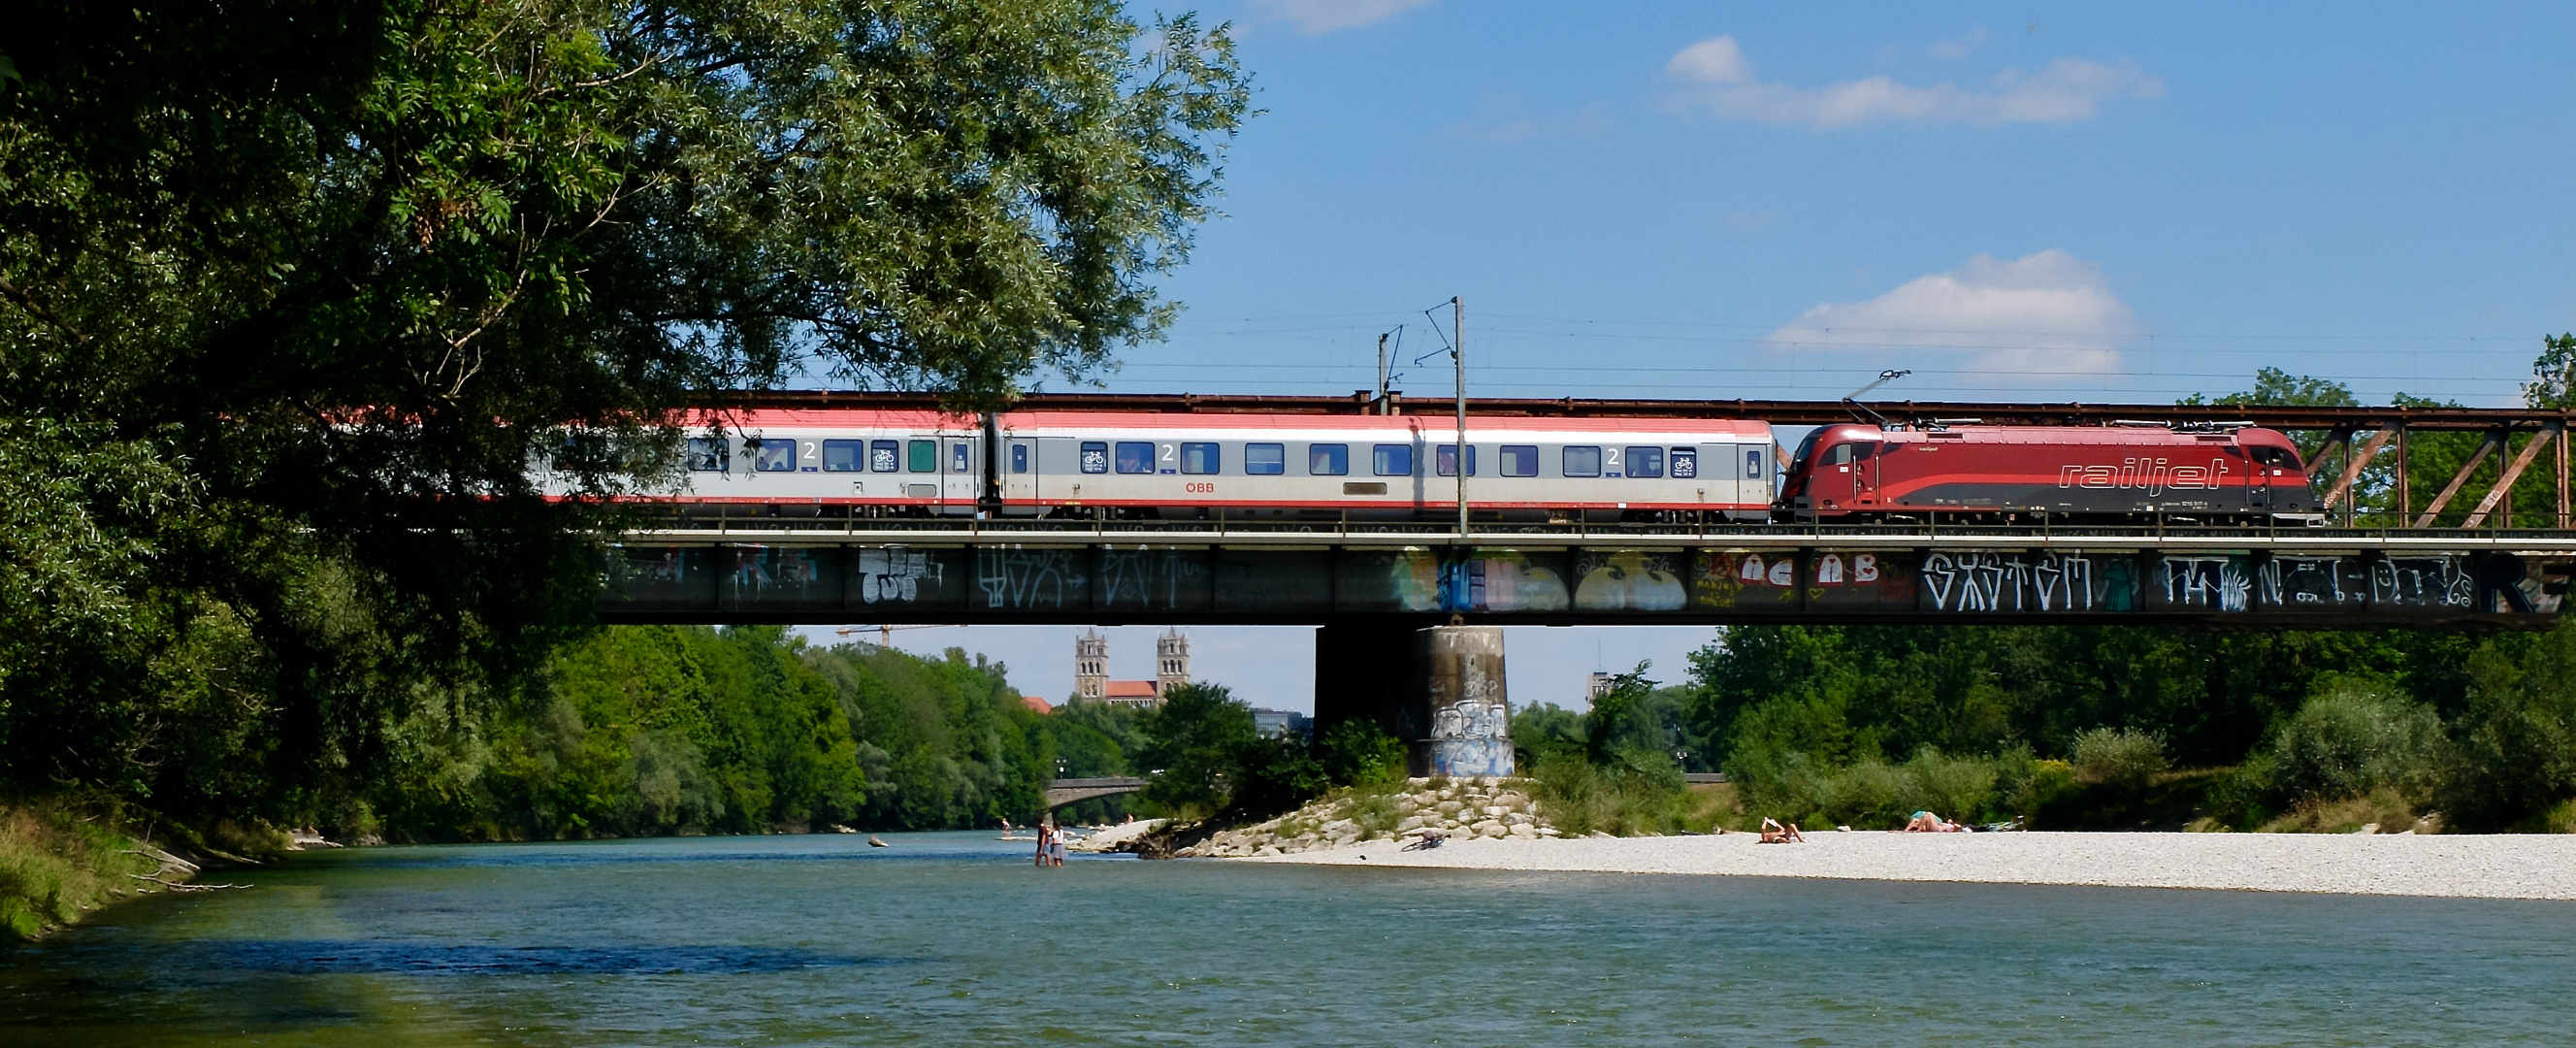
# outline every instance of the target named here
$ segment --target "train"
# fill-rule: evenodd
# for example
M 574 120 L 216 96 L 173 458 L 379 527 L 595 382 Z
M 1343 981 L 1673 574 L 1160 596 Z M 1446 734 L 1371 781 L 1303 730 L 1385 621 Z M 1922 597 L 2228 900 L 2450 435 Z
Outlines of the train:
M 689 418 L 684 477 L 664 498 L 691 517 L 945 517 L 1291 521 L 1456 521 L 1460 459 L 1454 416 L 1022 411 L 959 415 L 903 408 L 759 409 Z M 1788 453 L 1761 420 L 1470 416 L 1463 464 L 1471 519 L 1496 522 L 1857 522 L 1968 518 L 2010 521 L 2178 518 L 2211 522 L 2315 517 L 2297 447 L 2279 431 L 2241 425 L 2052 427 L 1933 422 L 1900 427 L 1844 424 L 1817 427 Z
M 2104 426 L 1994 426 L 1935 422 L 1901 429 L 1851 424 L 1821 426 L 1806 436 L 1794 456 L 1781 499 L 1783 510 L 1805 520 L 1930 519 L 1930 514 L 2022 524 L 2044 520 L 2134 522 L 2160 517 L 2219 523 L 2321 522 L 2297 445 L 2281 431 L 2233 423 L 2172 424 L 2144 420 Z

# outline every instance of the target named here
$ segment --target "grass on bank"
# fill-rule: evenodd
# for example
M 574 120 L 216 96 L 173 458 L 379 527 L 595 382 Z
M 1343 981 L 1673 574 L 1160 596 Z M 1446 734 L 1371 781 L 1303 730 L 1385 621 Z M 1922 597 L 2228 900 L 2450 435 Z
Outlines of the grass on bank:
M 31 940 L 81 919 L 83 915 L 118 900 L 164 889 L 160 885 L 184 880 L 187 873 L 146 855 L 147 846 L 122 830 L 114 815 L 59 802 L 0 805 L 0 938 Z

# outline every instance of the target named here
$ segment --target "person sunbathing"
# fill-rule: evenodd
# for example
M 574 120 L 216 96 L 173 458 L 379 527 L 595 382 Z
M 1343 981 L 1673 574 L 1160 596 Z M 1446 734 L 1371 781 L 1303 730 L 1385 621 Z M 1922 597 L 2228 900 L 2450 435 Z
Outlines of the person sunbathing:
M 1902 832 L 1935 832 L 1939 833 L 1964 832 L 1965 828 L 1962 824 L 1946 822 L 1929 811 L 1917 811 Z
M 1769 817 L 1764 817 L 1758 843 L 1804 843 L 1804 838 L 1795 824 L 1784 825 Z

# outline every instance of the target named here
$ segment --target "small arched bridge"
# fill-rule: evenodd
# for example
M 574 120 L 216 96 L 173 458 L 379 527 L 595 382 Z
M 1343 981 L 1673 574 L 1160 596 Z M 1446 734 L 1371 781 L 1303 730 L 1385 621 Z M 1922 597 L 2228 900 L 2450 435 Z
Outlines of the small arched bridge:
M 1085 800 L 1139 792 L 1148 781 L 1140 777 L 1097 777 L 1053 780 L 1044 792 L 1044 801 L 1049 810 Z

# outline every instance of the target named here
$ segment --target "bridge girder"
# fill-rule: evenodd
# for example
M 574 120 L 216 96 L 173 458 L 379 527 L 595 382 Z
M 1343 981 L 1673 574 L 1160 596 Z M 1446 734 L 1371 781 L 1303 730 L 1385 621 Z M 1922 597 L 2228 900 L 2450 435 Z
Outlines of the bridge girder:
M 971 524 L 939 530 L 723 533 L 719 535 L 636 535 L 612 566 L 620 589 L 599 608 L 604 620 L 624 622 L 806 622 L 836 619 L 961 623 L 1321 624 L 1370 617 L 1402 619 L 1471 615 L 1481 624 L 1718 624 L 1766 622 L 2172 622 L 2321 627 L 2464 623 L 2540 628 L 2552 623 L 2576 563 L 2576 535 L 2338 531 L 2120 533 L 1940 532 L 1802 528 L 1481 534 L 1406 531 L 1310 533 L 1172 529 L 987 530 Z

